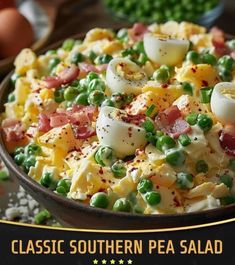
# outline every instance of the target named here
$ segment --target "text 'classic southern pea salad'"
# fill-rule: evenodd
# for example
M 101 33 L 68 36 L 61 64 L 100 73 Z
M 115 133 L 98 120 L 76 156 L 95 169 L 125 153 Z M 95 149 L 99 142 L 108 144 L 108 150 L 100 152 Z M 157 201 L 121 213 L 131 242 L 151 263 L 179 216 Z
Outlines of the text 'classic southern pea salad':
M 29 49 L 24 49 L 15 59 L 15 72 L 11 78 L 13 92 L 9 94 L 2 118 L 1 126 L 6 145 L 16 164 L 20 167 L 31 177 L 47 189 L 71 199 L 95 207 L 121 212 L 148 214 L 181 213 L 212 209 L 235 202 L 235 58 L 235 40 L 226 40 L 223 32 L 215 27 L 208 34 L 205 28 L 185 22 L 179 23 L 171 21 L 164 24 L 153 24 L 149 26 L 139 23 L 128 29 L 123 28 L 116 33 L 108 29 L 95 28 L 89 31 L 83 41 L 71 39 L 66 40 L 61 47 L 38 56 Z

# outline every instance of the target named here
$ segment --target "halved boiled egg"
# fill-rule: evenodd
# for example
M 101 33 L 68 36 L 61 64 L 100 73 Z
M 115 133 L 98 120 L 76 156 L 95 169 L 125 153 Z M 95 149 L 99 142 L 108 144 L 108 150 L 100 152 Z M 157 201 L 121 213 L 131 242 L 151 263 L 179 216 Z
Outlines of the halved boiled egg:
M 144 147 L 147 142 L 145 138 L 146 133 L 143 128 L 131 123 L 126 122 L 128 116 L 126 112 L 122 110 L 112 107 L 106 106 L 101 108 L 96 124 L 96 131 L 99 142 L 103 145 L 109 146 L 113 149 L 117 156 L 124 157 L 135 153 L 136 149 Z
M 223 123 L 231 124 L 235 124 L 235 84 L 230 82 L 222 82 L 215 85 L 211 98 L 211 107 L 212 111 L 218 120 L 222 122 Z
M 170 65 L 177 65 L 177 64 L 182 62 L 189 48 L 190 44 L 188 40 L 176 39 L 171 38 L 167 35 L 163 35 L 151 33 L 146 33 L 144 36 L 144 48 L 147 55 L 152 61 L 161 65 L 163 64 Z
M 107 84 L 110 89 L 112 93 L 123 93 L 130 94 L 132 93 L 136 95 L 140 94 L 142 91 L 141 89 L 145 84 L 148 80 L 146 73 L 135 63 L 128 59 L 122 58 L 113 58 L 109 63 L 107 68 L 106 77 Z

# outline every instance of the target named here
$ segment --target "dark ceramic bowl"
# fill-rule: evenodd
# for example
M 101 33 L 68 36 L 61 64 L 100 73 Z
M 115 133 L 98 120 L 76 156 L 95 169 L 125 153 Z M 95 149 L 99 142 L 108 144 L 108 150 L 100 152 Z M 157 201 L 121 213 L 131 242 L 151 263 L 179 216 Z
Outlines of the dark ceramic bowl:
M 148 215 L 144 215 L 124 213 L 118 213 L 101 209 L 93 208 L 82 203 L 70 200 L 51 191 L 45 188 L 35 181 L 21 170 L 14 162 L 12 158 L 8 153 L 3 140 L 2 134 L 0 134 L 0 155 L 13 176 L 17 178 L 22 186 L 38 201 L 46 208 L 64 225 L 68 227 L 95 229 L 125 229 L 129 230 L 134 229 L 153 229 L 188 226 L 223 220 L 230 218 L 235 217 L 235 204 L 226 206 L 222 208 L 190 213 L 178 214 Z M 6 101 L 11 88 L 10 83 L 10 77 L 12 73 L 10 73 L 3 81 L 0 86 L 0 112 L 4 112 L 4 104 Z M 60 42 L 47 48 L 49 49 L 58 47 L 62 42 Z M 77 35 L 76 38 L 81 38 L 85 35 Z

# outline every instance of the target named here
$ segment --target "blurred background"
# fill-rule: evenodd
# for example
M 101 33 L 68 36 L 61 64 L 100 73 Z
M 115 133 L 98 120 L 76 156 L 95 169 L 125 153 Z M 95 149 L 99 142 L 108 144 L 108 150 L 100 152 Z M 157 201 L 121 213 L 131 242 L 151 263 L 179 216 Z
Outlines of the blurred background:
M 235 28 L 233 24 L 235 12 L 235 0 L 0 0 L 0 75 L 3 77 L 11 68 L 15 56 L 23 47 L 30 47 L 37 51 L 47 45 L 81 32 L 85 32 L 91 28 L 96 27 L 112 27 L 116 28 L 130 25 L 136 21 L 146 23 L 158 22 L 159 23 L 169 20 L 196 22 L 209 28 L 216 25 L 225 31 L 226 33 L 235 35 Z

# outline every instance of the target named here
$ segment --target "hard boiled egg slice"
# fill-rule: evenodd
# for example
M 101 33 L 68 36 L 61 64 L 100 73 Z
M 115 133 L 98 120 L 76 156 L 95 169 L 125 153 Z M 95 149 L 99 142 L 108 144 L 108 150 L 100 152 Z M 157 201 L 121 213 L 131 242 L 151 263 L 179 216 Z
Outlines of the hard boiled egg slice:
M 123 157 L 134 154 L 137 148 L 141 148 L 145 146 L 146 142 L 145 136 L 146 134 L 144 129 L 134 124 L 128 123 L 124 121 L 127 116 L 126 112 L 113 107 L 106 106 L 101 108 L 96 124 L 96 132 L 100 143 L 107 146 L 111 147 L 114 151 L 118 157 Z
M 123 93 L 130 94 L 132 93 L 136 95 L 140 94 L 142 92 L 141 89 L 145 84 L 148 81 L 146 73 L 136 64 L 130 60 L 129 59 L 121 58 L 113 58 L 109 63 L 107 68 L 106 77 L 107 84 L 110 89 L 112 93 L 119 93 L 117 92 Z
M 145 51 L 147 55 L 152 61 L 161 65 L 163 64 L 170 65 L 177 65 L 177 64 L 182 62 L 189 48 L 189 44 L 190 44 L 188 40 L 183 40 L 170 38 L 168 35 L 162 35 L 151 33 L 146 33 L 144 36 L 144 45 Z
M 218 120 L 222 122 L 223 123 L 231 124 L 235 124 L 235 85 L 234 83 L 226 82 L 222 82 L 215 85 L 211 98 L 211 107 L 212 111 Z

